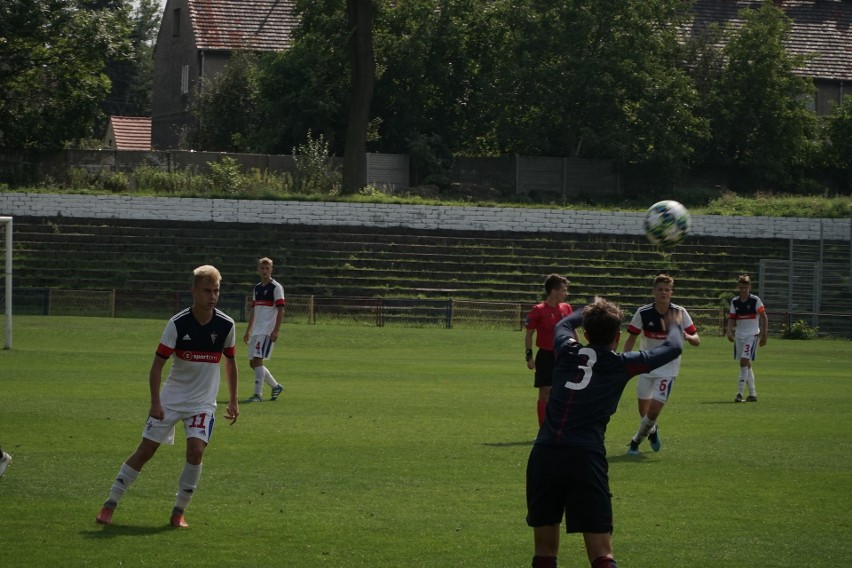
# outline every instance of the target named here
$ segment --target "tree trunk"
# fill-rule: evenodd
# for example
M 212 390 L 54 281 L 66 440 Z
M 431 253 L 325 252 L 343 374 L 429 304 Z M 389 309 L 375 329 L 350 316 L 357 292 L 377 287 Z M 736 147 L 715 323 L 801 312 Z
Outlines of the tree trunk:
M 348 120 L 344 151 L 343 176 L 343 192 L 349 194 L 355 193 L 366 185 L 366 142 L 375 77 L 375 63 L 372 38 L 373 0 L 347 0 L 347 14 L 350 33 L 349 42 L 351 69 L 351 78 Z

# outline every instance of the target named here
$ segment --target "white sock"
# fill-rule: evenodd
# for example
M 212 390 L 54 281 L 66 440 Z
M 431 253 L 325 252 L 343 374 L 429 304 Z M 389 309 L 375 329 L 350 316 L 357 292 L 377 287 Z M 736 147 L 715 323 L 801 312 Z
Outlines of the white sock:
M 748 367 L 740 367 L 739 378 L 738 390 L 738 394 L 742 395 L 743 394 L 748 377 L 748 373 L 749 369 Z
M 196 487 L 200 478 L 202 470 L 202 464 L 195 465 L 186 463 L 179 479 L 179 488 L 176 496 L 175 507 L 183 511 L 188 505 L 193 496 Z
M 650 420 L 647 416 L 643 416 L 640 422 L 639 428 L 633 438 L 636 443 L 641 443 L 656 426 L 656 420 Z
M 266 368 L 262 365 L 254 368 L 255 381 L 254 383 L 255 391 L 255 395 L 261 396 L 262 392 L 262 388 L 264 383 L 264 377 L 266 372 Z
M 108 498 L 107 503 L 112 504 L 114 509 L 129 487 L 137 478 L 140 472 L 135 470 L 125 463 L 121 467 L 117 477 L 112 486 Z
M 753 371 L 751 367 L 747 368 L 747 374 L 746 383 L 748 387 L 750 395 L 756 397 L 757 394 L 756 391 L 755 379 Z
M 264 379 L 267 384 L 273 388 L 277 387 L 278 383 L 268 369 L 264 366 L 263 368 L 265 372 L 264 375 Z

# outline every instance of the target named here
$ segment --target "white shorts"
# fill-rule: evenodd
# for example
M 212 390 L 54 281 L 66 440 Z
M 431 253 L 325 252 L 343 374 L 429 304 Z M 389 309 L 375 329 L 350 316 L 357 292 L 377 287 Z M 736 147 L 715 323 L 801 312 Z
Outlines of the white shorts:
M 653 377 L 646 374 L 642 374 L 637 377 L 637 398 L 643 400 L 653 399 L 662 403 L 666 403 L 670 395 L 675 377 Z
M 270 336 L 266 335 L 252 335 L 248 344 L 248 355 L 250 360 L 256 358 L 265 359 L 269 359 L 273 350 L 274 344 L 271 340 Z
M 175 433 L 175 427 L 178 422 L 183 421 L 186 438 L 199 438 L 208 444 L 212 434 L 214 423 L 214 412 L 180 412 L 164 408 L 164 420 L 158 420 L 149 416 L 143 432 L 143 437 L 162 444 L 174 445 Z
M 738 360 L 743 359 L 747 359 L 754 361 L 756 357 L 756 353 L 758 345 L 758 335 L 746 337 L 735 337 L 734 346 L 734 359 Z

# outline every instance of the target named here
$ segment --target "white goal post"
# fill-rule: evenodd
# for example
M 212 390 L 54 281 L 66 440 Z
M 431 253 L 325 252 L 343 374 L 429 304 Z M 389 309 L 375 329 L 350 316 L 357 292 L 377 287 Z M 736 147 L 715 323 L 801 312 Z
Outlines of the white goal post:
M 5 226 L 5 328 L 5 334 L 4 349 L 11 349 L 12 345 L 12 273 L 13 217 L 8 217 L 0 216 L 0 226 Z

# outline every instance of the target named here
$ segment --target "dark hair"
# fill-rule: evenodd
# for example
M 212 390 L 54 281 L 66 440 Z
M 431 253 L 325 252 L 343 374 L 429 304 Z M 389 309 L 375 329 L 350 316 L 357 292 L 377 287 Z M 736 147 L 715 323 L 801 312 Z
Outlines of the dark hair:
M 556 274 L 550 274 L 545 280 L 544 285 L 546 294 L 549 295 L 552 290 L 558 287 L 563 284 L 568 285 L 569 283 L 568 279 L 560 275 Z
M 742 283 L 751 284 L 750 274 L 745 273 L 738 276 L 738 283 Z
M 583 311 L 583 326 L 589 339 L 590 343 L 595 344 L 610 345 L 616 338 L 620 330 L 623 318 L 623 312 L 618 306 L 608 301 L 602 299 L 598 299 L 592 304 L 587 305 Z

